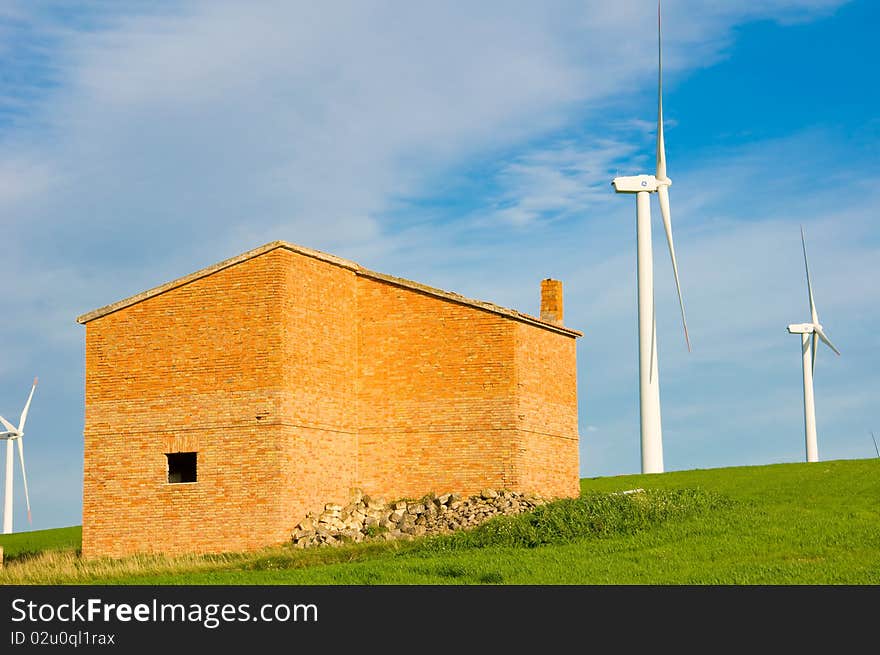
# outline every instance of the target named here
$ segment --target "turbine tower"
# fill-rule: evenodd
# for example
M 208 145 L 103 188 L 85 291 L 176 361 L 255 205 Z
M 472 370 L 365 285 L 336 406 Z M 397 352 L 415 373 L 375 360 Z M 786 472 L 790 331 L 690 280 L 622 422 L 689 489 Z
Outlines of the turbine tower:
M 650 193 L 657 193 L 671 259 L 687 347 L 690 352 L 690 345 L 673 241 L 668 188 L 672 183 L 667 175 L 663 123 L 662 98 L 662 45 L 660 15 L 660 4 L 658 1 L 658 95 L 657 164 L 656 175 L 643 175 L 614 178 L 612 183 L 617 193 L 636 194 L 638 302 L 640 421 L 642 473 L 659 473 L 664 472 L 660 407 L 653 280 L 653 262 L 650 205 Z
M 23 450 L 23 442 L 24 430 L 27 416 L 37 383 L 37 378 L 34 378 L 33 385 L 20 417 L 19 424 L 17 428 L 0 415 L 0 423 L 6 429 L 0 433 L 0 439 L 6 439 L 5 483 L 3 519 L 3 534 L 9 534 L 13 532 L 13 442 L 17 441 L 27 509 L 28 522 L 31 523 L 31 515 Z
M 819 338 L 839 356 L 839 352 L 826 335 L 819 321 L 812 290 L 803 227 L 801 227 L 801 234 L 806 273 L 811 319 L 811 323 L 792 324 L 787 327 L 789 333 L 801 335 L 802 344 L 801 348 L 802 352 L 804 407 L 806 454 L 806 462 L 818 462 L 818 455 L 813 380 L 817 351 L 818 342 Z

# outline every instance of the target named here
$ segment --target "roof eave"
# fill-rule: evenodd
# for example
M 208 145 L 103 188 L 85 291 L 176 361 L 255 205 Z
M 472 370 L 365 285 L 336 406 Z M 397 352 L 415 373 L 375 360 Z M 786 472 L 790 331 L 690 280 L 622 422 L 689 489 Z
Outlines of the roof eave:
M 392 276 L 365 269 L 356 263 L 333 255 L 280 240 L 274 241 L 185 276 L 83 314 L 76 318 L 77 323 L 84 324 L 134 305 L 178 287 L 185 285 L 276 249 L 281 248 L 348 269 L 359 275 L 423 293 L 436 297 L 504 316 L 575 338 L 583 336 L 582 332 L 559 324 L 542 320 L 536 317 L 484 301 L 477 300 L 405 279 Z
M 76 318 L 77 323 L 84 324 L 184 285 L 279 248 L 283 248 L 313 258 L 356 271 L 360 268 L 358 264 L 330 254 L 296 245 L 280 240 L 271 242 L 231 258 L 222 261 L 182 277 L 83 314 Z

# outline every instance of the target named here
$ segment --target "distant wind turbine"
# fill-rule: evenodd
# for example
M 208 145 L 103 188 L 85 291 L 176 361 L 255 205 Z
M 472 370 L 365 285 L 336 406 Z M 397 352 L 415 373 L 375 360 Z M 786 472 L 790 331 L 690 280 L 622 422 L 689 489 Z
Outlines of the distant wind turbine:
M 878 448 L 877 440 L 876 439 L 872 430 L 871 435 L 875 448 L 875 450 L 877 453 L 878 458 L 880 458 L 880 448 Z
M 28 522 L 31 523 L 31 515 L 23 450 L 23 439 L 25 425 L 29 409 L 37 383 L 37 378 L 34 378 L 33 385 L 20 417 L 19 424 L 17 428 L 0 415 L 0 423 L 5 429 L 0 435 L 0 439 L 6 439 L 5 485 L 4 498 L 3 525 L 3 534 L 13 533 L 13 442 L 17 440 L 19 457 L 21 467 L 28 518 Z
M 659 473 L 664 471 L 656 339 L 656 327 L 653 282 L 653 262 L 650 211 L 650 193 L 657 192 L 671 260 L 680 307 L 685 339 L 690 352 L 690 344 L 673 241 L 668 189 L 672 182 L 667 176 L 662 107 L 662 43 L 660 17 L 660 2 L 658 2 L 658 115 L 657 138 L 657 166 L 656 175 L 641 175 L 625 177 L 615 177 L 612 183 L 617 193 L 637 194 L 637 246 L 640 410 L 641 460 L 643 473 Z
M 788 332 L 794 334 L 800 334 L 802 339 L 802 354 L 806 456 L 807 462 L 818 462 L 818 452 L 813 383 L 813 377 L 816 360 L 818 341 L 820 339 L 839 356 L 840 352 L 831 342 L 825 333 L 823 327 L 819 322 L 812 289 L 803 228 L 801 226 L 801 234 L 806 273 L 811 319 L 811 323 L 793 324 L 787 327 Z

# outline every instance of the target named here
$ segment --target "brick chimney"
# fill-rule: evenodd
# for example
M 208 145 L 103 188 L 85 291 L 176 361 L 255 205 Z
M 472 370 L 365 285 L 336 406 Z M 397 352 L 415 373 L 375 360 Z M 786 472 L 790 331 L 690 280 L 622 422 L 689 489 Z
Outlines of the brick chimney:
M 563 305 L 562 282 L 548 278 L 541 281 L 541 295 L 540 318 L 545 321 L 560 324 L 563 322 Z

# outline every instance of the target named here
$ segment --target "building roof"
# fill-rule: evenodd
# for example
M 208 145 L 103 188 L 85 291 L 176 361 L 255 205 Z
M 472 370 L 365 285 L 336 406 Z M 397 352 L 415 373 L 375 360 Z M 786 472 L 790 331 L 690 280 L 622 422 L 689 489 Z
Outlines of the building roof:
M 351 270 L 356 274 L 412 290 L 449 301 L 483 310 L 554 331 L 568 336 L 577 337 L 583 336 L 582 332 L 517 311 L 484 301 L 476 300 L 409 280 L 388 275 L 369 270 L 354 262 L 326 253 L 283 241 L 274 241 L 264 245 L 197 271 L 185 276 L 81 315 L 76 319 L 78 323 L 84 324 L 215 273 L 276 249 L 281 248 L 337 266 Z

